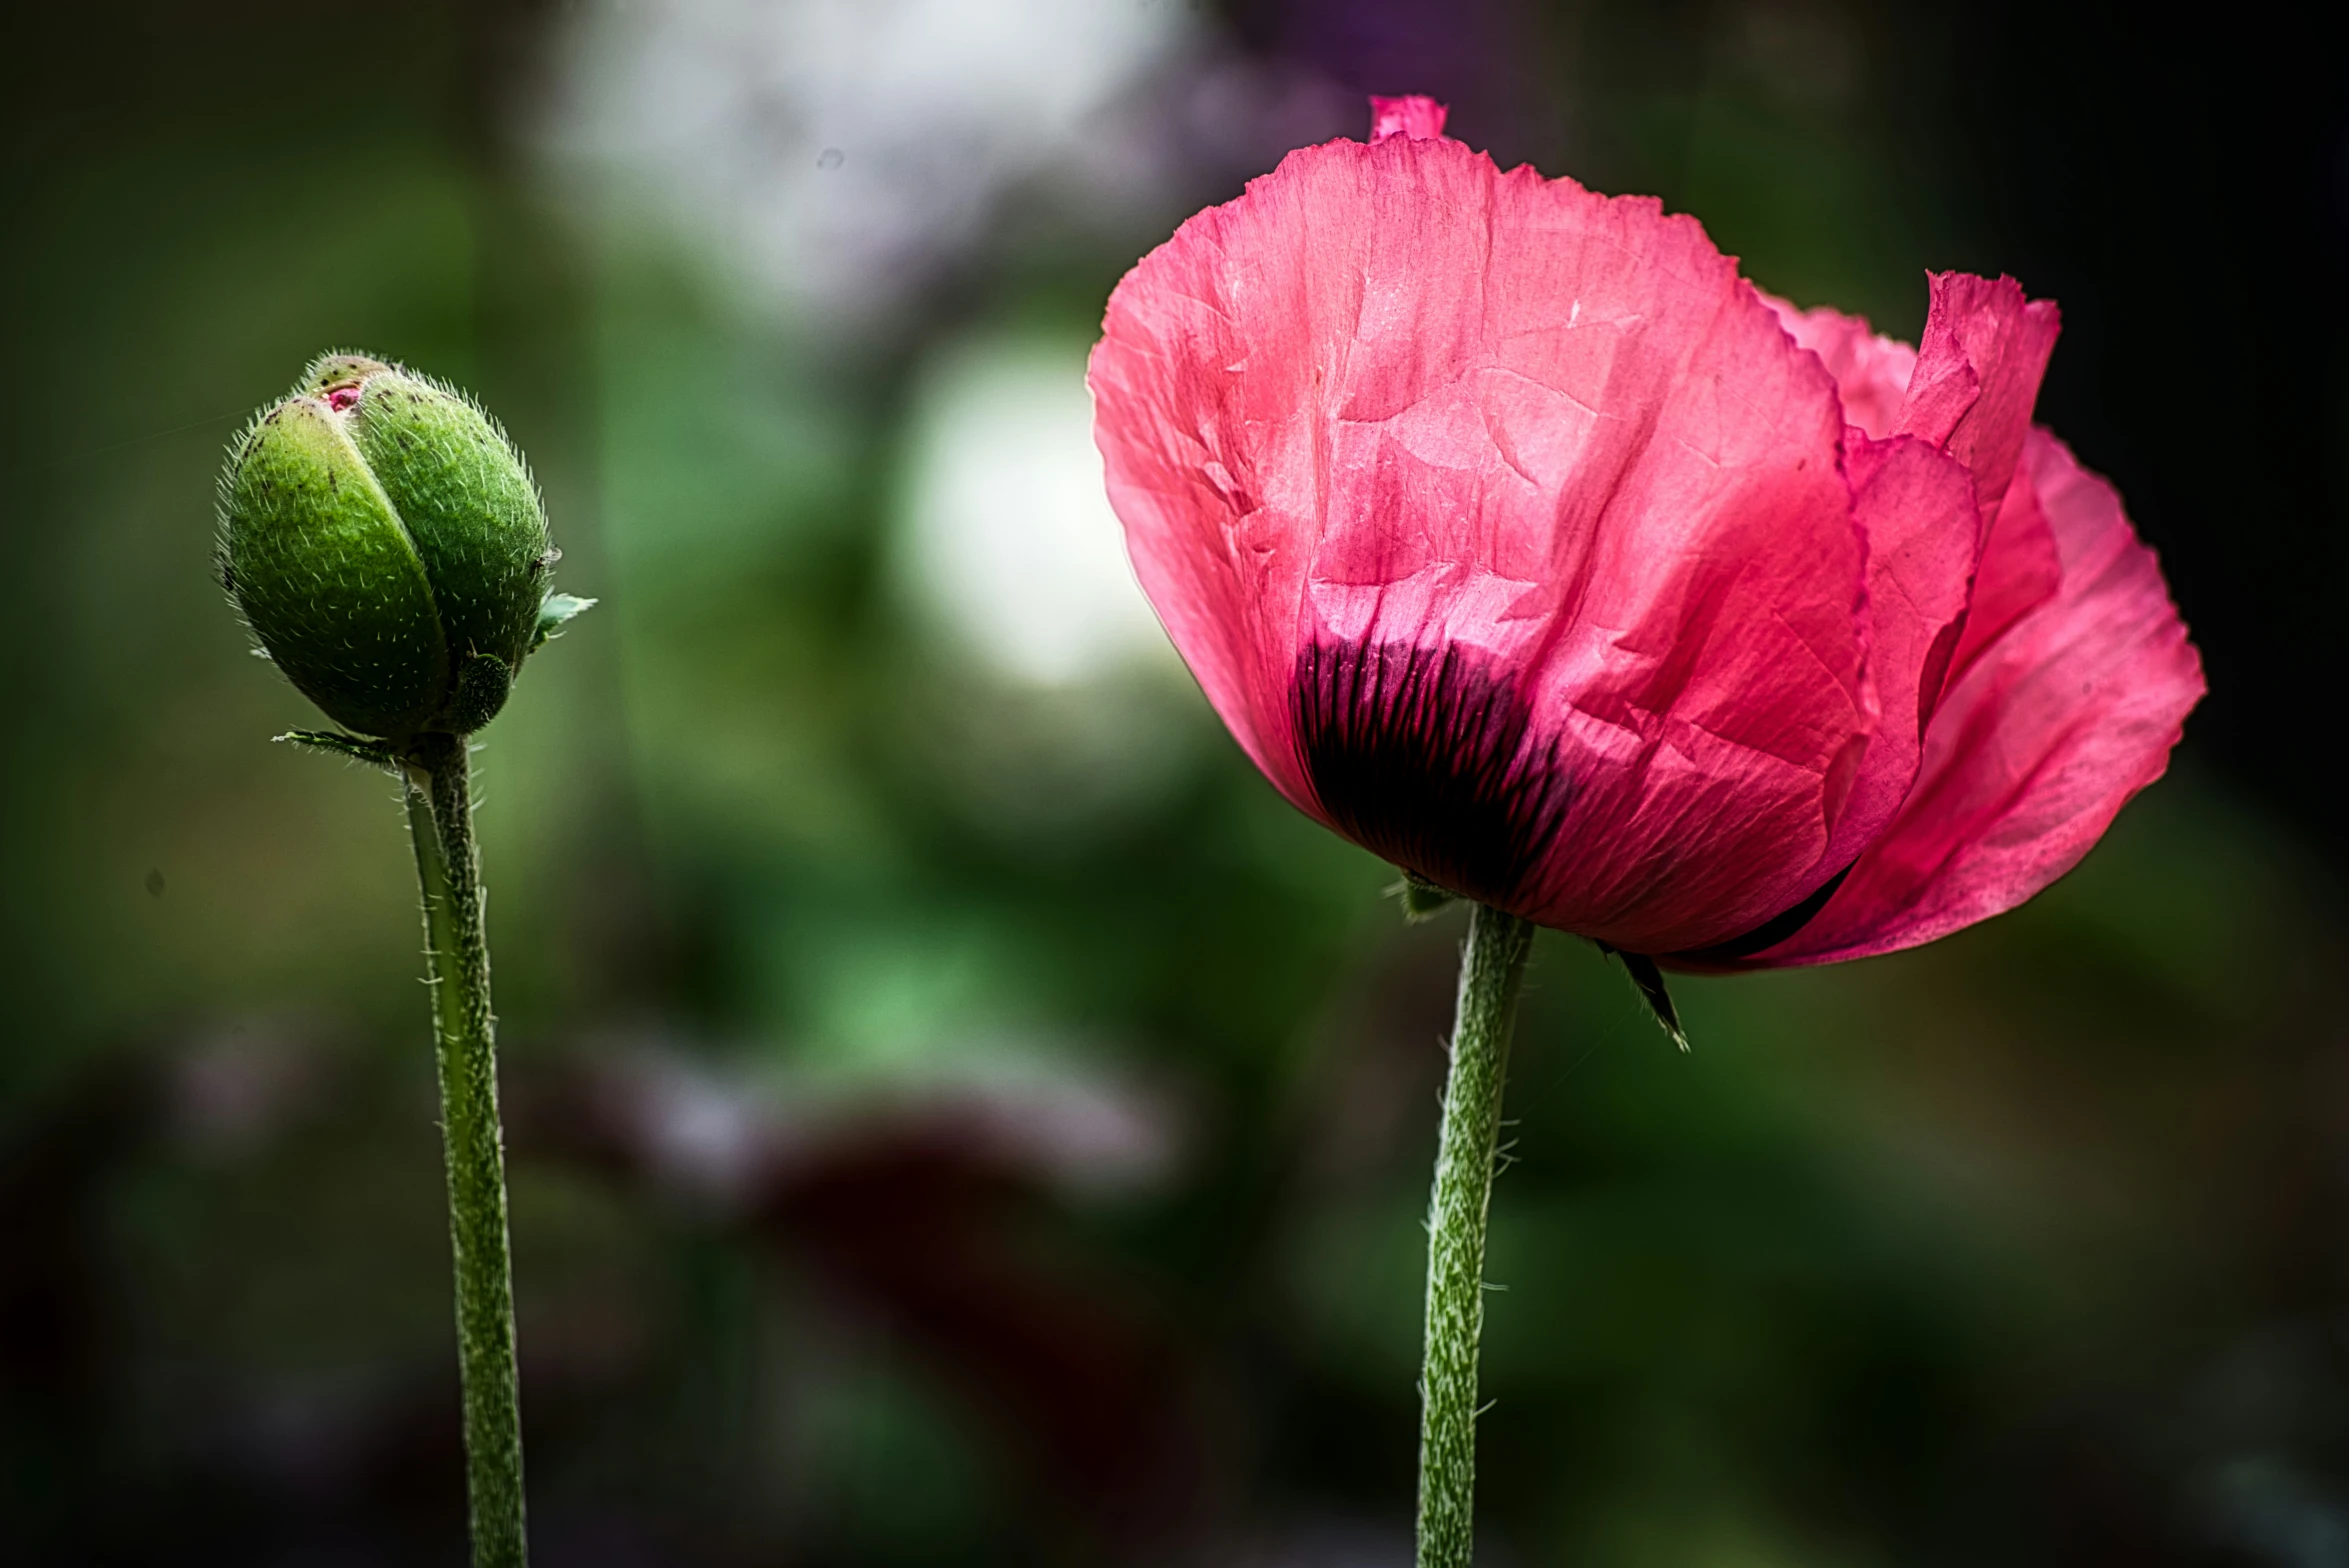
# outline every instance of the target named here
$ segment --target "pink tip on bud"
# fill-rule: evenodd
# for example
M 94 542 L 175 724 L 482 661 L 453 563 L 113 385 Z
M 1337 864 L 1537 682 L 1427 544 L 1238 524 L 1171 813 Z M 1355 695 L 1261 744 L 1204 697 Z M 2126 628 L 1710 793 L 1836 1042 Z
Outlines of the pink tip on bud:
M 330 409 L 338 413 L 347 411 L 360 400 L 361 390 L 356 384 L 329 388 L 323 395 Z
M 1370 101 L 1373 114 L 1371 141 L 1375 143 L 1396 135 L 1402 135 L 1414 140 L 1438 138 L 1443 134 L 1448 107 L 1427 96 L 1412 95 L 1396 97 L 1371 96 Z

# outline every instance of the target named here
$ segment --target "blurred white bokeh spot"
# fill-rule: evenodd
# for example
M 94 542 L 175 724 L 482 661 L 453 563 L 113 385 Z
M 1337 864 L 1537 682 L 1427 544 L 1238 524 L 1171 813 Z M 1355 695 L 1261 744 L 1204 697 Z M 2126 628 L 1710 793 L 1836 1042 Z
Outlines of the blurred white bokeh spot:
M 901 577 L 923 607 L 1002 676 L 1043 687 L 1079 685 L 1137 664 L 1172 661 L 1172 652 L 1131 570 L 1120 526 L 1107 502 L 1084 375 L 1084 343 L 1035 335 L 969 339 L 939 352 L 924 372 L 911 425 L 898 556 Z
M 574 24 L 544 136 L 548 152 L 593 178 L 606 196 L 656 208 L 726 260 L 760 292 L 830 332 L 870 324 L 937 266 L 974 242 L 1006 190 L 1049 169 L 1092 186 L 1092 203 L 1115 208 L 1134 174 L 1116 162 L 1096 171 L 1112 125 L 1140 83 L 1174 56 L 1195 31 L 1184 6 L 1128 0 L 591 0 Z

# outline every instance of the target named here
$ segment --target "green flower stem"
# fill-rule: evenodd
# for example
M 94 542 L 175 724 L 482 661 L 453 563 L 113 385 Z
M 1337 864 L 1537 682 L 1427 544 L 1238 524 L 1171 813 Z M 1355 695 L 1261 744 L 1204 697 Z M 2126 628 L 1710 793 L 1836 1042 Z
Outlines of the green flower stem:
M 1422 1417 L 1417 1535 L 1417 1568 L 1467 1568 L 1472 1558 L 1478 1355 L 1483 1313 L 1483 1270 L 1489 1201 L 1495 1167 L 1507 1058 L 1520 986 L 1533 930 L 1530 923 L 1479 904 L 1473 907 L 1462 967 L 1429 1223 L 1429 1255 L 1422 1381 Z
M 424 903 L 429 977 L 432 987 L 452 1238 L 473 1568 L 521 1568 L 526 1560 L 522 1451 L 502 1140 L 498 1107 L 488 953 L 472 823 L 468 752 L 463 736 L 434 735 L 423 739 L 408 757 L 406 796 Z

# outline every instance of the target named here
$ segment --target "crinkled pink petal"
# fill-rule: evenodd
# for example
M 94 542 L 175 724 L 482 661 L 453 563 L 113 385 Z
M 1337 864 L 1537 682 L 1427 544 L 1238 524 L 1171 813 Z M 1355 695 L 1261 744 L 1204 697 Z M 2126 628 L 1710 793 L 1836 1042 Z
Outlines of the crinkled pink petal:
M 2065 576 L 2059 544 L 2034 485 L 2010 484 L 1984 544 L 1961 639 L 1948 664 L 1947 682 L 1960 681 L 1987 649 L 1997 646 L 2024 617 L 2059 594 Z
M 1881 719 L 1860 763 L 1846 810 L 1838 823 L 1825 860 L 1833 870 L 1848 866 L 1897 813 L 1917 778 L 1927 727 L 1967 622 L 1981 536 L 1972 477 L 1961 463 L 1923 440 L 1902 436 L 1876 442 L 1853 430 L 1846 432 L 1846 470 L 1855 492 L 1855 511 L 1867 537 L 1870 667 Z
M 2055 437 L 2035 429 L 1982 575 L 1999 569 L 2000 536 L 2025 489 L 2059 558 L 2060 588 L 1992 643 L 1954 683 L 1933 717 L 1918 785 L 1897 820 L 1863 856 L 1817 916 L 1789 939 L 1753 960 L 1758 965 L 1810 964 L 1877 954 L 1920 944 L 2021 904 L 2075 865 L 2133 793 L 2161 775 L 2187 715 L 2205 690 L 2199 659 L 2168 596 L 2153 554 L 2137 540 L 2109 483 L 2083 469 Z
M 2060 330 L 2060 314 L 2052 301 L 2029 301 L 2013 278 L 1988 279 L 1954 272 L 1928 275 L 1930 303 L 1921 349 L 1873 333 L 1867 321 L 1825 307 L 1804 311 L 1781 299 L 1765 296 L 1795 342 L 1817 354 L 1836 380 L 1848 421 L 1879 441 L 1897 433 L 1917 436 L 1944 449 L 1974 474 L 1984 524 L 1994 519 L 2018 458 L 2046 364 Z
M 1415 139 L 1430 139 L 1442 136 L 1448 113 L 1446 106 L 1429 97 L 1413 95 L 1394 97 L 1373 96 L 1370 100 L 1373 113 L 1372 142 L 1380 141 L 1392 136 L 1401 135 Z
M 1922 352 L 1872 332 L 1866 321 L 1826 308 L 1800 311 L 1783 301 L 1770 301 L 1788 332 L 1834 374 L 1851 425 L 1846 451 L 1870 547 L 1871 672 L 1885 719 L 1859 771 L 1831 856 L 1846 865 L 1889 820 L 1913 784 L 1922 754 L 1922 735 L 1948 682 L 2028 611 L 2054 593 L 2059 579 L 2054 544 L 2028 486 L 2009 486 L 2040 379 L 2061 322 L 2052 303 L 2028 301 L 2011 278 L 1992 280 L 1952 273 L 1930 276 L 1930 305 Z M 1901 462 L 1885 465 L 1877 444 L 1899 431 L 1912 448 Z
M 1918 357 L 1917 351 L 1906 343 L 1874 333 L 1865 318 L 1848 316 L 1827 306 L 1804 312 L 1783 299 L 1764 295 L 1795 343 L 1817 354 L 1837 384 L 1847 421 L 1875 440 L 1885 440 L 1896 433 Z
M 1544 922 L 1643 952 L 1697 946 L 1745 930 L 1815 887 L 1875 718 L 1865 671 L 1864 545 L 1839 459 L 1843 416 L 1831 380 L 1690 219 L 1519 169 L 1505 174 L 1455 141 L 1404 136 L 1295 152 L 1237 201 L 1198 215 L 1130 273 L 1113 296 L 1090 376 L 1109 485 L 1142 584 L 1213 704 L 1269 778 L 1300 808 L 1430 879 Z
M 2023 447 L 2038 389 L 2060 328 L 2060 315 L 2052 301 L 2028 301 L 2013 278 L 1986 279 L 1954 272 L 1930 275 L 1931 304 L 1897 429 L 1940 444 L 1973 472 L 1982 518 L 1995 519 Z

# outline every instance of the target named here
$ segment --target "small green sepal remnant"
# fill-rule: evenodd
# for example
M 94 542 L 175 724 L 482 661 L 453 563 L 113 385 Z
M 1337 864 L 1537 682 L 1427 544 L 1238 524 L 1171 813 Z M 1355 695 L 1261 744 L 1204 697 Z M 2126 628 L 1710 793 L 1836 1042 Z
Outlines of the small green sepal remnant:
M 1661 970 L 1652 958 L 1646 955 L 1628 952 L 1600 943 L 1602 950 L 1612 954 L 1620 960 L 1658 1023 L 1683 1053 L 1690 1051 L 1690 1042 L 1681 1024 Z
M 582 597 L 566 593 L 550 593 L 540 608 L 535 639 L 532 644 L 533 651 L 563 633 L 568 622 L 600 602 L 593 597 Z
M 381 743 L 338 732 L 326 731 L 290 731 L 272 738 L 275 742 L 292 744 L 300 748 L 365 762 L 398 773 L 401 766 L 400 758 L 392 748 Z
M 1448 905 L 1456 901 L 1456 895 L 1406 870 L 1401 880 L 1387 889 L 1388 894 L 1400 900 L 1406 920 L 1415 924 L 1432 918 Z
M 492 418 L 461 392 L 395 364 L 358 354 L 331 354 L 311 363 L 290 395 L 259 414 L 231 448 L 220 486 L 220 577 L 269 659 L 327 715 L 348 730 L 406 749 L 423 735 L 471 733 L 497 715 L 525 658 L 548 637 L 547 611 L 558 599 L 572 604 L 555 625 L 586 602 L 551 593 L 553 550 L 541 501 L 523 458 Z

